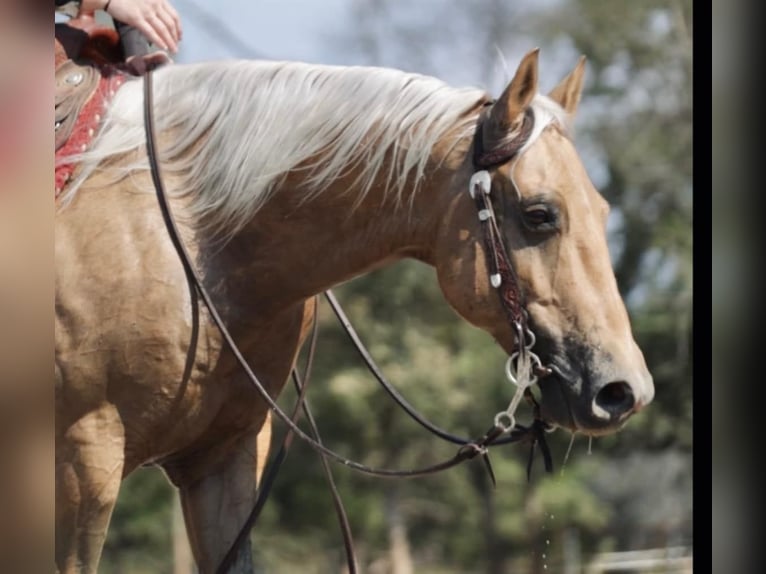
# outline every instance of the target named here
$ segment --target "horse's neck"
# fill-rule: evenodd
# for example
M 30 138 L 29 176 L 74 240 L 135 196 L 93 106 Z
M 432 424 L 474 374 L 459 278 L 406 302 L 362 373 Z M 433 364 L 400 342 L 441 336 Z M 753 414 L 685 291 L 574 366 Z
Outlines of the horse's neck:
M 430 264 L 440 222 L 451 200 L 450 184 L 457 166 L 444 164 L 426 175 L 425 182 L 416 192 L 410 187 L 400 202 L 384 195 L 384 185 L 375 185 L 361 204 L 355 205 L 357 196 L 345 181 L 339 181 L 314 199 L 306 200 L 298 185 L 280 190 L 259 212 L 253 221 L 226 249 L 222 257 L 230 263 L 218 264 L 218 272 L 230 274 L 231 266 L 238 267 L 237 280 L 230 281 L 230 289 L 241 291 L 240 296 L 259 300 L 271 310 L 287 307 L 346 280 L 405 257 L 413 257 Z

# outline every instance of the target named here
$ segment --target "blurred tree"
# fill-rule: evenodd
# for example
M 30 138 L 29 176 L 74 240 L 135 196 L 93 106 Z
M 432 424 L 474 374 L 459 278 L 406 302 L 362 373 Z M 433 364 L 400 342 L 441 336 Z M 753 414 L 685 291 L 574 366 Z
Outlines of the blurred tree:
M 176 495 L 173 488 L 162 473 L 154 469 L 146 468 L 138 470 L 124 482 L 121 488 L 119 502 L 114 511 L 99 571 L 108 574 L 156 574 L 172 572 L 172 511 L 171 496 Z

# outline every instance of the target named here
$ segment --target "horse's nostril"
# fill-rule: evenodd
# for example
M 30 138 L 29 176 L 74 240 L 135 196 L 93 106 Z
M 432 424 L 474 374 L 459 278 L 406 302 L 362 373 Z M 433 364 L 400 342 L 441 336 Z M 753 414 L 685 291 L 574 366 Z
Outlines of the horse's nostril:
M 599 410 L 606 411 L 610 418 L 621 416 L 632 410 L 635 405 L 635 398 L 631 387 L 626 383 L 622 381 L 618 381 L 609 383 L 599 390 L 594 401 L 594 410 Z

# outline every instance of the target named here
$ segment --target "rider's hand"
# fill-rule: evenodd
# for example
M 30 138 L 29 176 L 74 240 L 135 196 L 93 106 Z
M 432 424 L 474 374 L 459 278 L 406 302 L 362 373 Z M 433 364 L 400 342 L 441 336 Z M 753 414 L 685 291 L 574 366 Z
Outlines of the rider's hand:
M 117 20 L 134 27 L 140 31 L 153 43 L 163 49 L 176 53 L 182 33 L 179 15 L 167 0 L 110 0 L 107 9 L 108 14 Z

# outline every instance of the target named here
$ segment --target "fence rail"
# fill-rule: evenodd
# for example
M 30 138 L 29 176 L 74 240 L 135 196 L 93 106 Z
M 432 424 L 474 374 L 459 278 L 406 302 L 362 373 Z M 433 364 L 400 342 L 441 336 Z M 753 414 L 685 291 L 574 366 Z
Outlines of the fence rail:
M 693 570 L 692 547 L 669 547 L 667 548 L 619 552 L 611 552 L 598 554 L 594 556 L 585 569 L 585 574 L 601 574 L 622 572 L 641 573 L 691 574 Z

